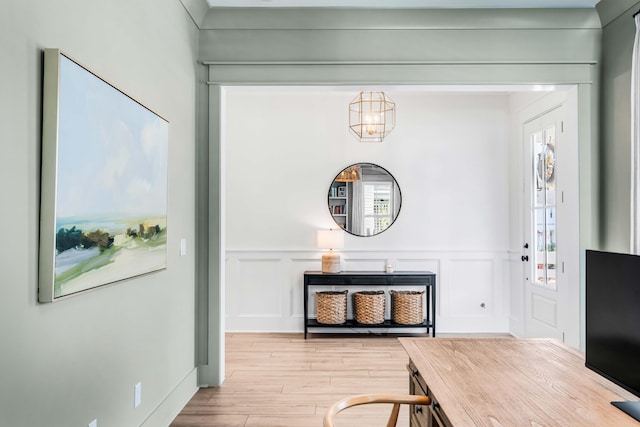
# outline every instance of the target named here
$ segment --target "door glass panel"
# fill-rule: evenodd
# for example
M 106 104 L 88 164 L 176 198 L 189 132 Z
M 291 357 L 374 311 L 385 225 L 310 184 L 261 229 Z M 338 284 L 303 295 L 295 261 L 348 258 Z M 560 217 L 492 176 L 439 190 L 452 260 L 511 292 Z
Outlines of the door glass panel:
M 546 268 L 547 284 L 550 285 L 555 286 L 556 280 L 556 235 L 555 212 L 555 208 L 546 208 L 546 224 L 545 222 L 546 229 Z
M 532 170 L 534 175 L 532 180 L 535 184 L 534 193 L 534 206 L 544 206 L 545 201 L 544 180 L 540 168 L 543 161 L 543 150 L 544 146 L 542 136 L 542 132 L 537 132 L 531 135 L 531 140 L 533 148 L 533 161 Z
M 556 190 L 555 186 L 556 164 L 555 149 L 556 137 L 556 129 L 553 125 L 531 135 L 533 184 L 531 213 L 533 222 L 533 231 L 536 251 L 533 264 L 535 283 L 539 285 L 556 289 Z
M 535 245 L 535 257 L 534 261 L 535 275 L 534 273 L 535 281 L 533 282 L 540 284 L 546 282 L 546 272 L 545 249 L 545 220 L 544 209 L 534 209 Z

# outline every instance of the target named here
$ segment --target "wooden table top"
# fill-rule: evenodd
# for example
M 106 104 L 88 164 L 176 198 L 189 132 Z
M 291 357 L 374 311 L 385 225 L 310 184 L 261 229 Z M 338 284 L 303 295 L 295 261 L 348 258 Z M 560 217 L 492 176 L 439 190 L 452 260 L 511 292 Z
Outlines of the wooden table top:
M 640 423 L 610 404 L 611 401 L 638 400 L 636 397 L 585 367 L 583 354 L 555 340 L 536 339 L 486 338 L 400 338 L 401 343 L 449 420 L 455 427 L 480 426 L 500 427 L 535 426 L 613 426 L 617 427 L 630 426 L 639 427 Z

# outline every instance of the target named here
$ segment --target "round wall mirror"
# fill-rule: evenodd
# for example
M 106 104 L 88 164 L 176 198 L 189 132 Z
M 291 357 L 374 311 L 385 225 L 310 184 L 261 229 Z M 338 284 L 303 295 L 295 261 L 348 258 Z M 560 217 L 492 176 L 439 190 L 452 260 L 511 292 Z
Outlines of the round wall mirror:
M 401 194 L 400 189 L 394 177 L 385 169 L 380 166 L 370 163 L 358 163 L 349 166 L 342 170 L 334 179 L 330 186 L 328 194 L 328 208 L 336 224 L 349 233 L 358 236 L 374 236 L 384 231 L 392 225 L 398 216 L 401 205 Z

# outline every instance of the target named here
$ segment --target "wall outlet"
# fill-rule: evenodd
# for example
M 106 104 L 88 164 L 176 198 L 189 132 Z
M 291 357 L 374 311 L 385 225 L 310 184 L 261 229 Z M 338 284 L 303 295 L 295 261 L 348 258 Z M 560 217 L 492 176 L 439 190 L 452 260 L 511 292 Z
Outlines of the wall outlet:
M 187 253 L 187 245 L 186 238 L 182 238 L 180 241 L 180 256 L 185 256 Z
M 88 426 L 89 427 L 97 427 L 97 419 L 95 419 L 89 423 Z
M 142 384 L 139 381 L 134 387 L 134 408 L 137 408 L 141 403 Z

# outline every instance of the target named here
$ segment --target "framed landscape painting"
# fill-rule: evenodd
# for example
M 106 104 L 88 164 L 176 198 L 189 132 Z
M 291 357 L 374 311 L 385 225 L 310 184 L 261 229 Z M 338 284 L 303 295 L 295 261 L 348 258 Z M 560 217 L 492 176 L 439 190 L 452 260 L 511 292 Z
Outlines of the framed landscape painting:
M 91 289 L 166 268 L 167 252 L 167 198 L 168 122 L 149 109 L 74 61 L 57 49 L 44 49 L 44 60 L 40 236 L 39 281 L 39 302 L 50 302 Z

